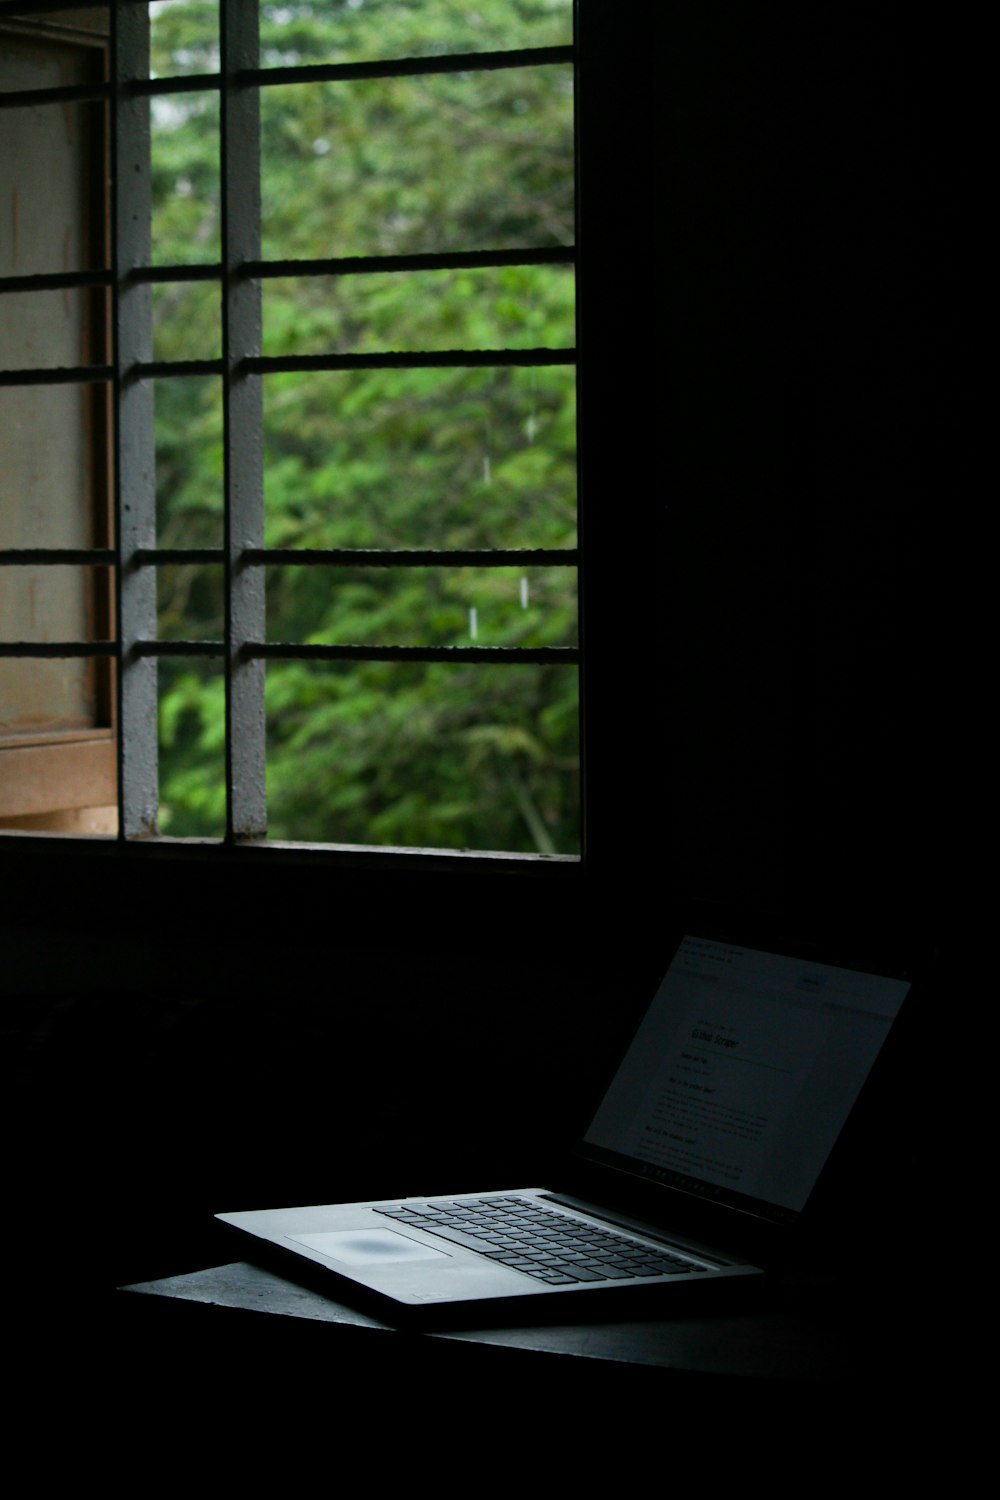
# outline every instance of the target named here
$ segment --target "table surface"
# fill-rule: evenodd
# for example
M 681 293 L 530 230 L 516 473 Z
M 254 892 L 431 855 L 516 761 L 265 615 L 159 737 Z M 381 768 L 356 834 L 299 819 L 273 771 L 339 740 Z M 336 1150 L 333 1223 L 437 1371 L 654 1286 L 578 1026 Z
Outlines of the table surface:
M 772 1305 L 762 1308 L 633 1320 L 451 1330 L 407 1336 L 431 1338 L 605 1362 L 706 1375 L 794 1381 L 848 1381 L 861 1374 L 851 1340 L 837 1317 L 816 1317 L 793 1306 Z M 347 1326 L 400 1336 L 392 1326 L 336 1300 L 249 1263 L 239 1262 L 122 1288 L 127 1294 L 250 1311 L 279 1319 Z

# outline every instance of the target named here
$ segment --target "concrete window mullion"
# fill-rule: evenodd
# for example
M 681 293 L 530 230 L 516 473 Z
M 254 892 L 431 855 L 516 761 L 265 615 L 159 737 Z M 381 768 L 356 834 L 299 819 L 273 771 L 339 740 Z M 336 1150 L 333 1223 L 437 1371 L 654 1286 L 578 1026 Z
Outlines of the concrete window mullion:
M 119 829 L 124 838 L 157 832 L 158 791 L 157 660 L 137 654 L 136 643 L 156 637 L 156 570 L 137 560 L 139 549 L 155 547 L 155 441 L 153 384 L 135 374 L 152 356 L 152 288 L 132 275 L 151 261 L 151 210 L 150 101 L 127 86 L 149 76 L 149 19 L 146 5 L 113 7 L 114 302 L 116 366 L 116 491 L 118 578 Z
M 247 72 L 259 66 L 259 8 L 242 0 L 224 0 L 221 6 L 222 138 L 223 368 L 224 394 L 227 717 L 226 767 L 228 812 L 227 831 L 229 838 L 263 837 L 266 831 L 264 661 L 245 654 L 245 645 L 265 639 L 264 569 L 247 562 L 246 551 L 263 547 L 264 527 L 261 376 L 249 371 L 245 362 L 261 355 L 261 294 L 259 281 L 245 276 L 246 265 L 260 260 L 260 87 L 245 80 Z

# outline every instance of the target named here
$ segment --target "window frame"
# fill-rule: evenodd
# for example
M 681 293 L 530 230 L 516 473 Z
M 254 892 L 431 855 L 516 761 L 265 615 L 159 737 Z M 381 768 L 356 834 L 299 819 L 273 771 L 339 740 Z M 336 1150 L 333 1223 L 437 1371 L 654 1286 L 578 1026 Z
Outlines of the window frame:
M 66 830 L 107 832 L 107 809 L 116 802 L 116 705 L 112 666 L 106 657 L 94 658 L 94 724 L 0 734 L 0 833 L 13 821 L 34 831 Z M 89 406 L 88 487 L 94 500 L 90 521 L 94 540 L 89 549 L 37 549 L 39 562 L 75 564 L 98 557 L 110 562 L 113 513 L 111 474 L 113 427 L 110 389 L 89 385 L 81 393 Z M 38 17 L 0 21 L 3 35 L 32 49 L 74 56 L 84 93 L 88 81 L 100 83 L 107 74 L 108 37 L 88 18 L 73 26 L 61 15 L 38 27 Z M 98 260 L 108 257 L 112 230 L 106 190 L 109 144 L 105 123 L 86 122 L 86 139 L 76 145 L 87 161 L 85 237 L 98 245 Z M 77 278 L 80 297 L 90 301 L 82 313 L 81 366 L 106 362 L 110 330 L 106 289 L 91 278 Z M 98 573 L 85 587 L 95 638 L 108 635 L 114 606 L 113 584 Z M 25 548 L 19 561 L 31 567 L 33 552 Z M 59 284 L 59 276 L 46 278 L 48 283 Z M 35 278 L 24 277 L 29 288 Z M 8 286 L 18 278 L 5 278 Z
M 660 538 L 654 527 L 651 545 L 622 545 L 619 522 L 600 503 L 601 488 L 610 484 L 630 494 L 632 515 L 647 541 L 641 518 L 651 516 L 645 446 L 637 442 L 623 467 L 608 434 L 625 417 L 642 431 L 659 406 L 654 384 L 636 398 L 623 392 L 617 369 L 645 347 L 647 337 L 622 330 L 622 313 L 638 309 L 642 274 L 622 279 L 623 249 L 633 267 L 647 273 L 655 266 L 650 233 L 655 195 L 648 189 L 652 92 L 634 80 L 652 80 L 652 58 L 636 51 L 632 34 L 593 0 L 576 0 L 574 59 L 576 74 L 578 406 L 581 741 L 581 853 L 579 857 L 459 850 L 264 843 L 250 838 L 217 842 L 136 836 L 124 827 L 115 838 L 74 838 L 13 832 L 0 834 L 0 859 L 18 861 L 35 852 L 50 863 L 58 855 L 75 868 L 95 860 L 105 874 L 120 867 L 123 882 L 134 862 L 190 871 L 206 860 L 212 868 L 274 870 L 265 880 L 274 888 L 282 871 L 301 870 L 311 885 L 318 871 L 352 880 L 365 870 L 376 880 L 434 872 L 491 884 L 494 876 L 516 876 L 515 885 L 540 878 L 549 891 L 617 881 L 623 868 L 644 868 L 662 836 L 662 772 L 656 752 L 659 719 L 647 680 L 659 626 L 655 560 Z M 635 7 L 638 20 L 645 18 L 645 5 Z M 644 805 L 633 808 L 638 788 Z M 617 279 L 615 298 L 607 289 Z

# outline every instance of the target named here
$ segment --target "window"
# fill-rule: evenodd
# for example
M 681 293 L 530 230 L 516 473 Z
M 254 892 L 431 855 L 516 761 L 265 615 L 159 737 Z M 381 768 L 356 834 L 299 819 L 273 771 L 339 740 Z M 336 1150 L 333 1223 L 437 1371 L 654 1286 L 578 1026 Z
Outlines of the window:
M 93 18 L 76 17 L 74 26 L 50 17 L 43 26 L 8 21 L 0 32 L 0 85 L 5 93 L 70 90 L 68 103 L 4 111 L 0 182 L 5 219 L 0 245 L 0 345 L 7 376 L 0 376 L 0 542 L 17 565 L 0 571 L 0 640 L 74 641 L 75 655 L 0 654 L 0 826 L 106 832 L 115 827 L 115 756 L 110 658 L 85 652 L 109 634 L 112 600 L 107 567 L 94 564 L 110 560 L 110 400 L 107 380 L 91 379 L 107 367 L 107 292 L 92 268 L 106 264 L 109 229 L 105 204 L 105 134 L 102 110 L 82 97 L 104 77 L 106 39 L 93 30 Z
M 41 729 L 0 722 L 0 790 L 31 750 L 43 808 L 8 792 L 7 826 L 57 828 L 65 778 L 37 759 L 63 743 L 103 747 L 106 777 L 86 806 L 104 805 L 116 771 L 120 840 L 165 836 L 481 849 L 573 856 L 580 844 L 577 681 L 572 7 L 557 0 L 466 7 L 353 0 L 324 7 L 170 0 L 165 4 L 119 4 L 106 14 L 89 7 L 0 6 L 4 58 L 61 47 L 46 76 L 9 78 L 2 123 L 19 120 L 39 153 L 73 110 L 85 121 L 60 164 L 79 184 L 98 179 L 105 149 L 112 164 L 111 234 L 99 190 L 80 190 L 75 241 L 38 231 L 41 259 L 0 266 L 0 313 L 8 330 L 0 400 L 24 405 L 46 440 L 45 502 L 28 504 L 18 468 L 0 451 L 10 495 L 0 549 L 4 596 L 0 665 L 4 689 L 57 665 L 63 697 Z M 87 305 L 59 348 L 43 323 L 36 361 L 14 363 L 29 302 Z M 53 457 L 46 445 L 75 425 L 77 447 Z M 31 590 L 49 600 L 33 634 Z M 67 73 L 64 57 L 85 55 L 88 68 Z M 4 417 L 0 446 L 24 423 Z M 534 121 L 541 113 L 558 127 L 539 137 Z M 504 815 L 479 816 L 492 798 Z

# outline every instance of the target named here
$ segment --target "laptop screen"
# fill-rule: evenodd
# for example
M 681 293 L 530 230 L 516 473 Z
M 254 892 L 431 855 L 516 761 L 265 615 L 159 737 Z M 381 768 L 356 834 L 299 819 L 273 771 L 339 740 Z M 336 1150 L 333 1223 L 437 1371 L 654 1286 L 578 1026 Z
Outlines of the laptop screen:
M 801 1211 L 871 1070 L 910 985 L 909 980 L 690 935 L 683 940 L 583 1139 L 584 1153 L 641 1176 L 783 1219 Z

